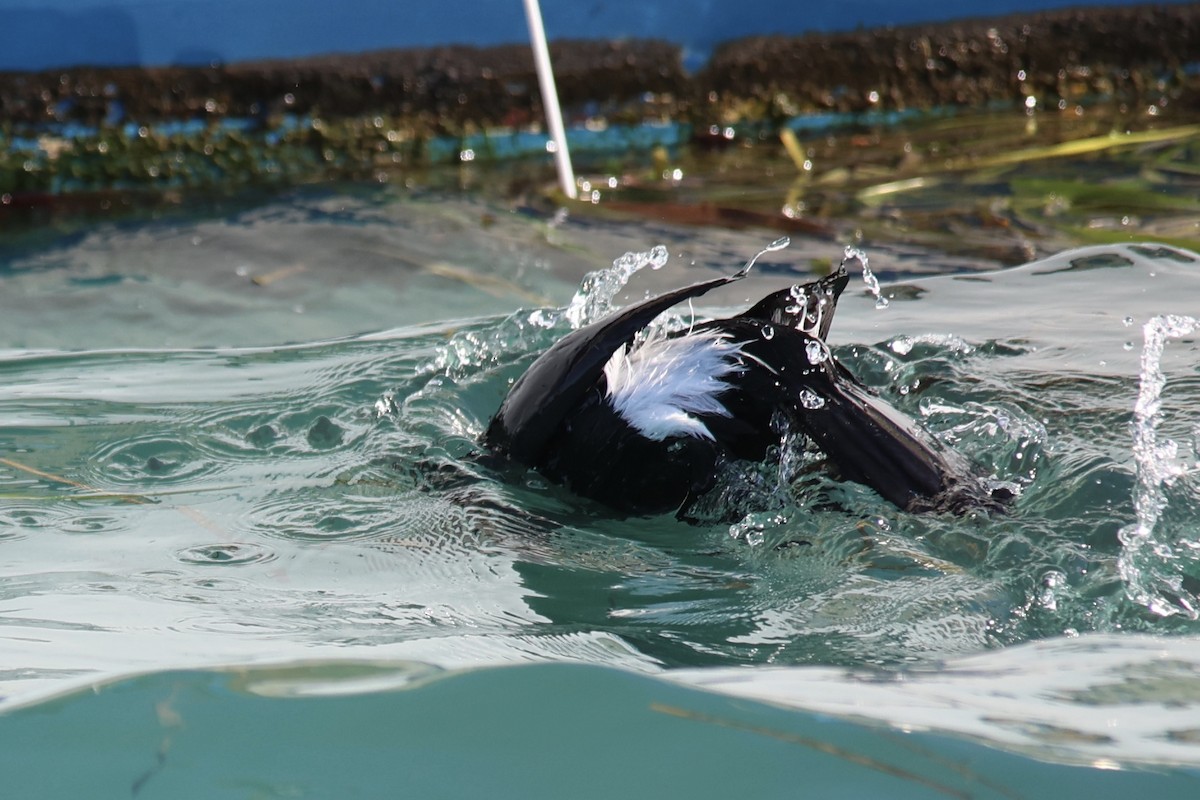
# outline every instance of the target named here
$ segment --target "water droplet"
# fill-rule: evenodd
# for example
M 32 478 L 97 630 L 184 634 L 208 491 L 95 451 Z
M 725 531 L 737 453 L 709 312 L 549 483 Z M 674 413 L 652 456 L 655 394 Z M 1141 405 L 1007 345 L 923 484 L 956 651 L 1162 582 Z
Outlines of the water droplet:
M 744 275 L 751 269 L 758 259 L 767 253 L 777 251 L 785 248 L 790 245 L 790 237 L 784 236 L 772 242 L 749 259 L 739 272 L 739 275 Z
M 860 266 L 864 283 L 876 299 L 875 305 L 877 309 L 887 308 L 890 300 L 882 295 L 878 280 L 869 267 L 868 258 L 865 252 L 860 249 L 851 246 L 847 246 L 844 251 L 844 256 L 840 266 L 844 269 L 848 261 L 854 260 L 858 262 Z
M 830 356 L 827 346 L 822 342 L 818 340 L 810 340 L 806 345 L 806 353 L 809 363 L 815 365 L 820 364 L 828 360 Z
M 1123 325 L 1126 327 L 1131 327 L 1134 323 L 1134 318 L 1131 316 L 1125 316 L 1122 321 Z
M 1067 582 L 1065 574 L 1057 570 L 1050 570 L 1042 576 L 1042 587 L 1037 600 L 1038 604 L 1049 611 L 1056 611 L 1061 590 L 1067 586 Z
M 393 393 L 389 391 L 377 400 L 374 406 L 377 418 L 390 417 L 398 416 L 399 408 Z
M 767 340 L 771 340 L 775 334 L 773 326 L 769 325 L 763 325 L 761 329 L 761 333 L 763 338 Z
M 1127 351 L 1132 350 L 1134 346 L 1133 342 L 1127 341 L 1123 343 L 1123 349 Z
M 812 390 L 805 389 L 800 392 L 800 400 L 803 407 L 810 410 L 816 410 L 824 407 L 826 401 L 811 391 Z

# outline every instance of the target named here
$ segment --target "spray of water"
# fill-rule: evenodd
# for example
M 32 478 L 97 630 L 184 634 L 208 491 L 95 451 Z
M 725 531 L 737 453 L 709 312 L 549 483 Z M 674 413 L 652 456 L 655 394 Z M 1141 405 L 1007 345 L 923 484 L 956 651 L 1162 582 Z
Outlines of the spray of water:
M 743 275 L 747 274 L 760 257 L 768 253 L 782 250 L 790 245 L 790 237 L 784 236 L 774 241 L 765 247 L 748 260 L 738 274 Z
M 889 301 L 882 294 L 878 280 L 869 267 L 868 258 L 865 252 L 859 249 L 848 245 L 844 251 L 844 255 L 841 265 L 844 269 L 850 261 L 857 261 L 861 269 L 863 280 L 869 290 L 876 299 L 875 305 L 877 309 L 887 308 Z
M 587 273 L 575 294 L 562 313 L 572 328 L 578 328 L 604 317 L 612 310 L 615 298 L 635 273 L 648 266 L 655 270 L 661 269 L 668 261 L 669 255 L 665 246 L 659 245 L 646 252 L 629 252 L 614 261 L 612 267 Z
M 616 298 L 636 273 L 647 267 L 658 271 L 670 260 L 667 247 L 659 245 L 646 252 L 629 252 L 616 259 L 610 267 L 588 273 L 566 307 L 537 309 L 531 312 L 518 312 L 500 324 L 483 330 L 468 330 L 457 333 L 441 348 L 437 357 L 430 365 L 430 371 L 455 376 L 503 360 L 527 335 L 531 329 L 554 329 L 564 324 L 571 329 L 577 329 L 603 318 L 614 310 Z M 867 267 L 867 257 L 860 251 L 847 248 L 847 258 L 856 258 L 861 265 L 865 279 L 876 294 L 879 307 L 885 306 L 887 301 L 879 295 L 878 283 Z M 745 263 L 738 274 L 745 275 L 763 255 L 789 247 L 790 239 L 784 236 L 768 244 Z M 655 324 L 670 329 L 684 323 L 677 318 L 663 318 Z
M 497 324 L 458 331 L 439 348 L 427 371 L 457 378 L 511 357 L 514 352 L 524 352 L 529 342 L 542 337 L 541 331 L 557 328 L 565 323 L 570 329 L 577 329 L 604 317 L 613 310 L 615 299 L 635 273 L 647 267 L 657 270 L 667 263 L 669 256 L 667 249 L 660 245 L 647 252 L 629 252 L 614 261 L 611 267 L 586 274 L 569 304 L 561 308 L 542 308 L 531 311 L 519 311 Z
M 1200 617 L 1195 596 L 1184 588 L 1182 567 L 1188 551 L 1196 551 L 1200 544 L 1194 541 L 1173 541 L 1176 537 L 1158 525 L 1167 504 L 1165 489 L 1192 470 L 1178 459 L 1178 442 L 1159 438 L 1158 427 L 1162 420 L 1162 393 L 1166 383 L 1161 361 L 1167 340 L 1194 334 L 1200 327 L 1200 319 L 1185 316 L 1167 315 L 1152 318 L 1143 326 L 1144 344 L 1141 357 L 1139 393 L 1134 407 L 1133 446 L 1137 480 L 1133 499 L 1136 521 L 1119 531 L 1122 545 L 1119 566 L 1129 599 L 1163 616 L 1184 614 L 1193 619 Z

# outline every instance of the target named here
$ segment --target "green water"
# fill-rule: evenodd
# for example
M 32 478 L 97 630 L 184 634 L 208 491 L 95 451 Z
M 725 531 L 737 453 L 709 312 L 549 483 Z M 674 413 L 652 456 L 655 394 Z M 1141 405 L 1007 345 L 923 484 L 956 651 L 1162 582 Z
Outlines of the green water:
M 1123 772 L 1048 764 L 943 735 L 868 727 L 821 714 L 796 712 L 674 686 L 628 673 L 575 665 L 543 665 L 469 672 L 431 679 L 415 668 L 389 667 L 296 668 L 228 673 L 166 672 L 101 688 L 98 692 L 44 703 L 36 713 L 17 711 L 6 720 L 6 734 L 47 755 L 29 759 L 7 784 L 12 796 L 255 797 L 384 797 L 561 796 L 603 798 L 620 796 L 721 797 L 747 793 L 763 798 L 811 797 L 977 798 L 1118 796 L 1120 792 L 1149 791 L 1160 797 L 1186 797 L 1195 790 L 1196 778 L 1178 771 L 1140 770 Z M 116 722 L 122 726 L 97 742 L 95 734 Z
M 738 525 L 614 518 L 531 475 L 497 476 L 469 456 L 512 378 L 565 330 L 579 278 L 626 252 L 667 245 L 669 265 L 637 274 L 621 298 L 729 271 L 775 235 L 514 211 L 481 200 L 377 190 L 319 190 L 217 215 L 137 219 L 12 241 L 0 272 L 0 701 L 1 772 L 20 797 L 339 796 L 724 796 L 737 791 L 780 797 L 1082 797 L 1139 791 L 1184 798 L 1199 789 L 1200 625 L 1189 611 L 1196 583 L 1198 347 L 1193 333 L 1169 339 L 1159 362 L 1167 380 L 1153 431 L 1177 450 L 1135 454 L 1132 410 L 1144 372 L 1142 326 L 1159 314 L 1197 314 L 1199 256 L 1177 249 L 1111 247 L 1004 272 L 930 276 L 930 266 L 954 260 L 915 242 L 867 245 L 873 266 L 893 279 L 884 311 L 862 289 L 845 298 L 832 332 L 834 353 L 868 384 L 976 460 L 989 474 L 1022 490 L 1011 514 L 990 519 L 904 515 L 864 489 L 813 475 L 791 490 L 763 475 L 728 476 L 754 489 L 754 507 Z M 795 238 L 791 249 L 766 257 L 753 277 L 696 310 L 734 309 L 842 254 L 829 240 Z M 1161 512 L 1152 521 L 1133 506 L 1140 485 L 1155 491 Z M 1150 520 L 1148 539 L 1128 534 Z

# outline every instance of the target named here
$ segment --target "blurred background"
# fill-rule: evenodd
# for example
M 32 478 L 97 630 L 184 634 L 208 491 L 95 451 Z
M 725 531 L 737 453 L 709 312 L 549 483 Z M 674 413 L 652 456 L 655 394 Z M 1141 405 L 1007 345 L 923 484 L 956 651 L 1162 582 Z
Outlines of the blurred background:
M 1144 235 L 1189 246 L 1196 244 L 1195 139 L 1200 13 L 1194 2 L 1147 6 L 1099 2 L 1083 9 L 1056 2 L 977 3 L 946 8 L 920 3 L 610 2 L 545 4 L 544 15 L 582 201 L 573 211 L 723 227 L 762 226 L 837 238 L 929 244 L 993 264 L 1013 264 L 1075 244 L 1120 241 L 1135 224 Z M 560 203 L 522 4 L 492 0 L 416 6 L 365 1 L 336 8 L 316 2 L 202 3 L 179 0 L 98 4 L 75 0 L 30 5 L 4 1 L 0 64 L 0 225 L 38 225 L 65 215 L 169 207 L 333 181 L 473 192 L 548 214 Z
M 469 0 L 441 5 L 358 0 L 336 6 L 314 0 L 262 0 L 258 2 L 175 0 L 100 2 L 89 0 L 49 0 L 37 3 L 6 0 L 0 4 L 6 23 L 0 34 L 0 70 L 36 70 L 74 66 L 205 66 L 218 63 L 455 44 L 487 46 L 528 42 L 523 6 L 518 0 Z M 592 2 L 545 2 L 542 11 L 550 39 L 664 39 L 680 45 L 688 68 L 699 67 L 719 43 L 748 35 L 841 31 L 981 15 L 999 15 L 1080 5 L 1066 0 L 1007 0 L 1003 2 L 964 2 L 949 8 L 920 0 L 783 3 L 767 0 L 734 4 L 705 0 L 663 0 L 651 4 L 634 0 L 596 0 Z M 1091 6 L 1124 4 L 1103 0 Z

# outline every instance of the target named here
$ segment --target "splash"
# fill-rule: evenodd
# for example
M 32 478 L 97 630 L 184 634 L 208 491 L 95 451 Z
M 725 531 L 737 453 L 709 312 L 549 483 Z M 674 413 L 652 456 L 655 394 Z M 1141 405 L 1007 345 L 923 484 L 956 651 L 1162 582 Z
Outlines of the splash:
M 889 299 L 883 296 L 878 280 L 869 267 L 868 258 L 865 252 L 859 249 L 848 245 L 844 251 L 844 256 L 840 266 L 845 269 L 847 263 L 853 260 L 858 262 L 861 269 L 863 280 L 869 290 L 876 299 L 875 304 L 877 309 L 886 308 L 889 304 Z
M 784 249 L 790 245 L 790 237 L 784 236 L 775 240 L 759 251 L 751 258 L 747 261 L 738 274 L 745 275 L 762 256 L 770 252 L 775 252 Z
M 573 329 L 581 327 L 601 319 L 613 310 L 615 298 L 626 285 L 633 275 L 648 266 L 654 270 L 660 270 L 667 262 L 670 257 L 665 246 L 659 245 L 646 252 L 629 252 L 614 261 L 612 267 L 587 274 L 570 302 L 561 312 L 561 316 L 567 320 Z M 744 264 L 738 274 L 745 275 L 763 255 L 786 248 L 790 245 L 790 238 L 785 236 L 775 240 L 759 251 Z M 554 313 L 538 320 L 554 322 Z
M 670 258 L 667 249 L 660 245 L 646 252 L 629 252 L 614 261 L 611 267 L 587 273 L 567 306 L 518 311 L 500 322 L 470 327 L 457 331 L 437 350 L 437 354 L 424 371 L 428 373 L 441 374 L 457 380 L 484 368 L 495 366 L 541 342 L 544 332 L 564 325 L 570 329 L 577 329 L 604 317 L 613 310 L 615 299 L 634 274 L 648 266 L 655 270 L 662 268 Z
M 563 328 L 574 330 L 600 320 L 615 310 L 617 297 L 635 274 L 647 267 L 657 271 L 667 264 L 669 256 L 666 246 L 658 245 L 646 252 L 628 252 L 614 260 L 611 267 L 590 272 L 582 280 L 571 300 L 563 307 L 519 311 L 497 324 L 470 327 L 456 332 L 438 350 L 436 355 L 424 372 L 445 375 L 454 379 L 462 378 L 482 368 L 491 367 L 510 360 L 513 354 L 527 351 L 527 345 L 541 341 L 543 332 Z M 784 236 L 773 241 L 747 260 L 737 274 L 745 275 L 763 255 L 789 247 L 791 238 Z M 668 312 L 651 324 L 651 330 L 668 331 L 688 326 L 687 321 Z M 771 338 L 775 332 L 769 326 L 763 329 L 764 338 Z M 866 255 L 859 255 L 866 275 Z
M 1200 541 L 1173 535 L 1169 526 L 1160 525 L 1167 504 L 1167 490 L 1180 478 L 1197 470 L 1179 461 L 1179 447 L 1176 441 L 1159 437 L 1158 427 L 1162 420 L 1162 392 L 1167 381 L 1160 362 L 1168 339 L 1190 335 L 1200 329 L 1200 319 L 1185 316 L 1167 315 L 1154 317 L 1145 324 L 1140 387 L 1134 408 L 1133 447 L 1137 479 L 1134 495 L 1135 522 L 1122 528 L 1119 535 L 1122 546 L 1119 567 L 1129 599 L 1162 616 L 1183 614 L 1194 620 L 1200 617 L 1199 599 L 1185 585 L 1183 566 L 1200 563 Z
M 612 267 L 587 273 L 568 305 L 560 312 L 574 330 L 597 320 L 611 312 L 616 297 L 634 274 L 648 266 L 654 270 L 660 269 L 667 263 L 669 255 L 665 246 L 659 245 L 646 252 L 628 252 L 613 262 Z

